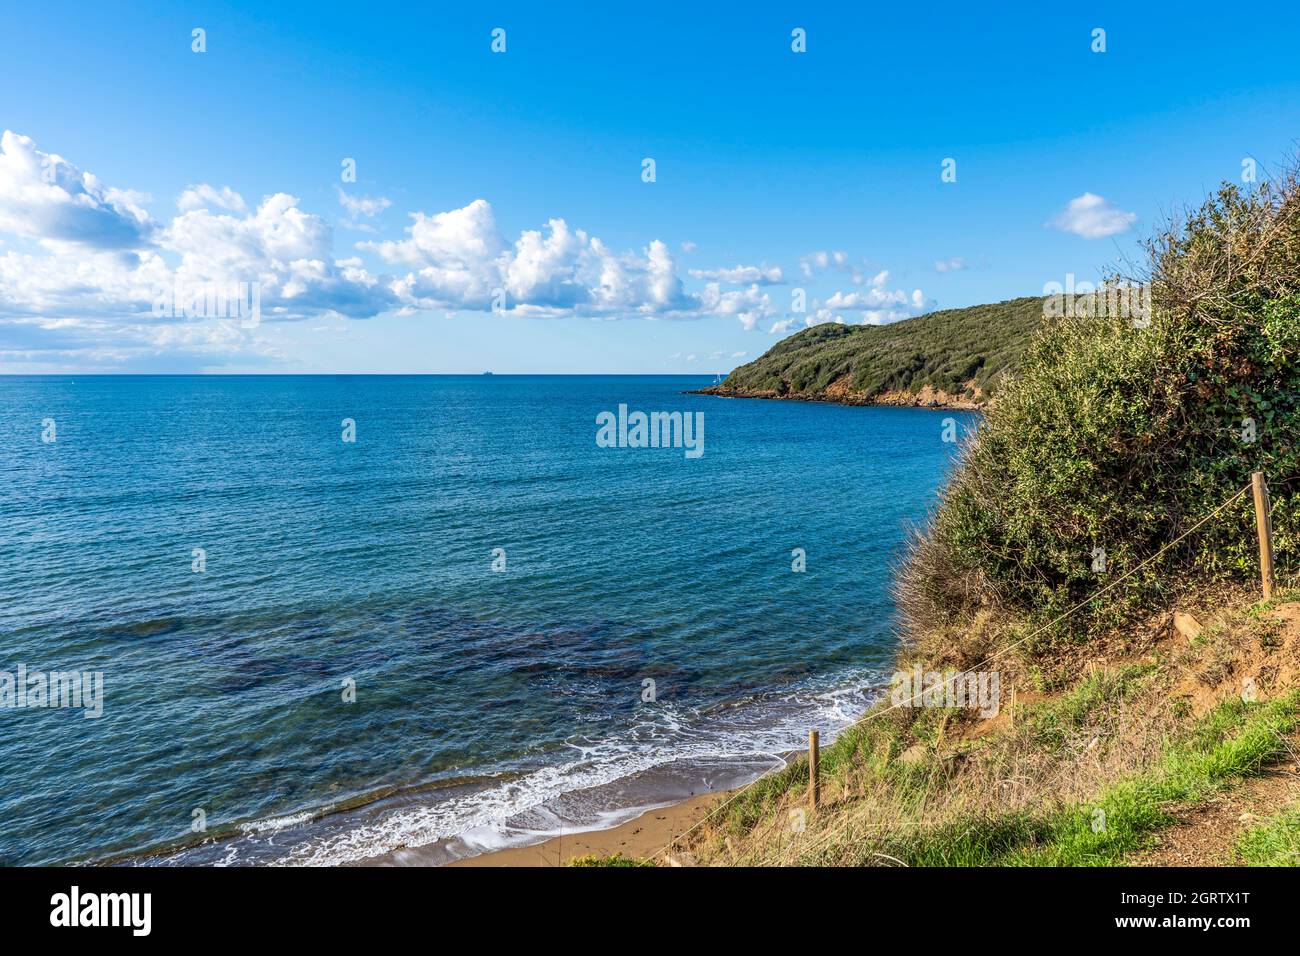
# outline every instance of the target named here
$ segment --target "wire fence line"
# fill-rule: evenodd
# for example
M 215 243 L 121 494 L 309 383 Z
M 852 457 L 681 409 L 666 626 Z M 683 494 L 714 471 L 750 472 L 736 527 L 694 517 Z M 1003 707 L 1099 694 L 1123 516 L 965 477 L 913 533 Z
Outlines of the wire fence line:
M 1223 512 L 1238 500 L 1252 491 L 1253 483 L 1248 483 L 1228 498 L 1219 506 L 1151 555 L 1100 589 L 1025 636 L 999 649 L 974 666 L 963 671 L 953 673 L 945 679 L 942 689 L 946 693 L 949 685 L 958 679 L 977 672 L 1008 653 L 1054 627 L 1112 590 L 1134 574 L 1155 561 Z M 737 790 L 688 828 L 651 856 L 651 860 L 658 859 L 773 773 L 786 768 L 791 758 L 803 752 L 802 747 L 786 752 L 782 757 L 783 765 L 764 774 Z M 927 693 L 933 694 L 936 688 L 930 687 L 890 706 L 866 714 L 857 723 L 865 723 L 902 707 L 909 706 Z

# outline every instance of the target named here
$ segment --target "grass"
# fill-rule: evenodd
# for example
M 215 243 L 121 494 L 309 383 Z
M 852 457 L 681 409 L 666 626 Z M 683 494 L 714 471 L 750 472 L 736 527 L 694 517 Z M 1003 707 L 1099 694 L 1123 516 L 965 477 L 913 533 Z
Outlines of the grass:
M 1237 842 L 1237 852 L 1243 862 L 1252 866 L 1300 866 L 1300 803 L 1296 803 L 1243 834 Z
M 651 860 L 642 858 L 628 857 L 620 853 L 608 856 L 587 855 L 571 859 L 568 865 L 572 867 L 654 867 L 655 863 Z
M 1197 804 L 1228 780 L 1255 774 L 1268 762 L 1286 752 L 1281 736 L 1296 728 L 1300 693 L 1294 692 L 1267 705 L 1251 705 L 1238 700 L 1225 701 L 1196 725 L 1189 740 L 1171 747 L 1158 767 L 1110 785 L 1091 800 L 1043 817 L 1021 811 L 982 819 L 957 821 L 940 832 L 920 834 L 885 851 L 912 865 L 975 865 L 1091 866 L 1120 864 L 1127 855 L 1145 846 L 1147 836 L 1173 821 L 1169 806 Z
M 1074 764 L 1108 713 L 1136 694 L 1149 693 L 1154 675 L 1149 667 L 1136 666 L 1087 676 L 1069 692 L 1032 706 L 1019 705 L 1020 722 L 993 740 L 973 741 L 960 737 L 961 712 L 942 708 L 880 710 L 842 733 L 821 755 L 823 793 L 829 806 L 811 830 L 828 830 L 831 836 L 820 850 L 790 837 L 788 822 L 801 807 L 807 784 L 807 763 L 801 760 L 761 780 L 731 802 L 712 828 L 717 839 L 703 853 L 722 857 L 725 838 L 732 838 L 740 858 L 732 862 L 814 862 L 855 865 L 872 862 L 874 852 L 909 855 L 890 839 L 891 830 L 925 835 L 942 843 L 945 824 L 952 823 L 962 832 L 968 829 L 970 807 L 1001 808 L 1009 800 L 1000 782 L 1009 775 L 1049 779 L 1061 777 L 1061 770 Z M 1113 748 L 1106 746 L 1107 753 L 1141 754 L 1141 747 Z M 1046 792 L 1034 785 L 1026 803 L 1038 803 Z M 1014 830 L 1015 813 L 999 823 Z
M 1101 793 L 1098 798 L 1054 818 L 1041 845 L 1015 852 L 1008 862 L 1058 866 L 1101 865 L 1120 863 L 1126 855 L 1141 848 L 1149 834 L 1173 821 L 1167 809 L 1170 803 L 1185 806 L 1199 802 L 1231 779 L 1256 774 L 1266 764 L 1287 751 L 1281 737 L 1296 728 L 1300 694 L 1295 692 L 1267 705 L 1250 705 L 1234 699 L 1222 704 L 1200 723 L 1189 742 L 1172 748 L 1159 769 L 1122 782 Z
M 944 707 L 879 709 L 839 736 L 822 754 L 822 807 L 816 814 L 806 811 L 807 765 L 801 760 L 763 779 L 728 803 L 691 841 L 686 854 L 700 863 L 752 865 L 1069 866 L 1119 864 L 1175 819 L 1172 810 L 1197 804 L 1236 778 L 1253 775 L 1287 750 L 1282 737 L 1300 725 L 1300 692 L 1275 683 L 1267 685 L 1276 696 L 1264 703 L 1244 703 L 1235 689 L 1247 666 L 1257 668 L 1291 655 L 1295 647 L 1270 647 L 1250 636 L 1259 624 L 1259 606 L 1243 594 L 1235 607 L 1221 613 L 1199 642 L 1171 641 L 1165 649 L 1127 664 L 1083 670 L 1041 694 L 1027 689 L 1042 682 L 1041 672 L 1026 662 L 1008 662 L 1004 690 L 1019 676 L 1024 693 L 1012 721 L 1005 712 L 989 723 Z M 1264 657 L 1239 662 L 1226 684 L 1208 685 L 1200 677 L 1225 648 L 1240 646 Z M 1192 707 L 1192 685 L 1218 695 L 1218 703 Z

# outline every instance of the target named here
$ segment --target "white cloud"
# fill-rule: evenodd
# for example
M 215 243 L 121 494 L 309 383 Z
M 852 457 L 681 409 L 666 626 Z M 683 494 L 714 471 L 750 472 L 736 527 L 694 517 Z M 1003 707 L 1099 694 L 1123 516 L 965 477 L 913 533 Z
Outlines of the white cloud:
M 171 283 L 171 272 L 161 256 L 154 252 L 79 249 L 73 254 L 27 254 L 11 251 L 0 257 L 0 317 L 29 317 L 56 323 L 64 320 L 79 321 L 113 315 L 126 316 L 149 312 L 157 288 Z
M 420 267 L 397 281 L 395 291 L 404 302 L 430 308 L 441 305 L 479 309 L 490 307 L 493 290 L 503 285 L 498 257 L 503 253 L 504 244 L 497 231 L 490 204 L 481 198 L 460 209 L 431 216 L 418 212 L 412 215 L 413 223 L 408 229 L 409 238 L 403 240 L 359 243 L 358 248 L 374 250 L 388 263 Z
M 141 205 L 148 199 L 138 193 L 106 187 L 92 174 L 83 172 L 57 155 L 39 151 L 30 138 L 5 130 L 0 137 L 0 231 L 45 241 L 71 243 L 90 249 L 131 249 L 146 243 L 156 225 Z
M 816 251 L 803 256 L 799 261 L 801 271 L 806 278 L 812 278 L 819 272 L 824 271 L 829 268 L 844 269 L 848 267 L 849 257 L 845 251 Z
M 848 292 L 836 291 L 825 302 L 826 308 L 834 310 L 842 309 L 887 310 L 897 307 L 919 310 L 925 306 L 925 298 L 921 289 L 914 289 L 910 294 L 904 289 L 887 289 L 881 284 L 888 279 L 888 273 L 882 271 L 873 282 L 872 287 L 863 291 Z
M 802 319 L 802 325 L 806 328 L 828 323 L 846 324 L 844 317 L 828 308 L 818 307 Z M 774 322 L 769 329 L 769 334 L 783 334 L 800 324 L 800 319 L 796 316 L 788 316 L 787 318 Z
M 890 309 L 879 309 L 875 310 L 865 310 L 862 314 L 862 325 L 885 325 L 913 317 L 913 313 L 904 310 Z
M 1070 200 L 1066 207 L 1046 224 L 1050 227 L 1088 239 L 1097 239 L 1127 232 L 1137 220 L 1137 214 L 1123 210 L 1096 194 L 1086 192 L 1080 196 Z
M 757 284 L 764 285 L 783 283 L 783 272 L 779 266 L 749 266 L 739 265 L 731 268 L 703 269 L 692 269 L 689 273 L 693 278 L 713 280 L 733 284 Z
M 373 249 L 387 261 L 394 264 L 421 265 L 436 263 L 446 267 L 471 268 L 494 260 L 504 246 L 497 230 L 491 206 L 486 200 L 479 199 L 462 208 L 429 216 L 422 212 L 412 213 L 413 225 L 407 228 L 409 238 L 403 240 L 363 243 L 358 246 Z
M 345 191 L 339 186 L 337 190 L 340 203 L 354 221 L 360 218 L 372 218 L 391 206 L 391 201 L 386 197 L 353 196 Z
M 882 288 L 891 280 L 889 270 L 881 269 L 864 259 L 855 260 L 844 250 L 835 251 L 819 251 L 807 254 L 799 259 L 799 268 L 805 279 L 814 279 L 820 274 L 828 271 L 846 275 L 854 285 Z
M 166 293 L 192 293 L 198 283 L 258 285 L 263 320 L 304 318 L 329 313 L 368 318 L 398 304 L 383 278 L 369 274 L 359 260 L 334 260 L 332 229 L 325 220 L 301 210 L 295 197 L 282 193 L 269 196 L 251 214 L 243 198 L 229 187 L 189 186 L 177 200 L 180 214 L 164 225 L 153 220 L 141 205 L 148 199 L 133 191 L 111 188 L 57 156 L 40 152 L 29 138 L 6 131 L 0 141 L 0 230 L 34 240 L 33 252 L 11 249 L 0 257 L 0 360 L 56 369 L 73 360 L 81 367 L 130 367 L 172 355 L 180 366 L 224 361 L 235 356 L 254 361 L 268 351 L 257 331 L 226 319 L 179 315 L 167 305 L 155 316 L 154 306 Z
M 699 297 L 700 308 L 706 313 L 724 316 L 735 316 L 747 332 L 755 329 L 759 321 L 773 315 L 775 311 L 767 293 L 761 291 L 757 285 L 752 285 L 748 289 L 721 292 L 719 284 L 715 282 L 707 285 Z
M 217 208 L 233 212 L 244 213 L 247 207 L 243 197 L 227 186 L 218 190 L 208 184 L 199 184 L 187 188 L 178 199 L 177 204 L 178 209 L 183 212 L 202 209 Z
M 965 260 L 961 257 L 951 257 L 945 260 L 936 260 L 933 266 L 936 272 L 943 273 L 964 270 L 967 266 Z
M 736 316 L 747 329 L 772 310 L 770 301 L 756 286 L 723 294 L 717 282 L 709 283 L 698 296 L 685 291 L 667 244 L 654 239 L 638 253 L 615 253 L 601 240 L 554 217 L 540 230 L 524 230 L 512 245 L 500 234 L 490 202 L 478 198 L 463 208 L 435 214 L 413 213 L 407 239 L 358 243 L 358 248 L 373 251 L 389 263 L 412 268 L 392 286 L 404 303 L 417 308 L 490 309 L 495 290 L 504 290 L 506 312 L 540 316 L 695 318 L 703 315 Z
M 876 286 L 862 292 L 856 291 L 849 293 L 837 291 L 827 299 L 826 306 L 831 309 L 850 309 L 877 308 L 881 306 L 908 303 L 908 294 L 902 290 L 886 290 Z
M 265 199 L 251 215 L 214 214 L 209 209 L 195 209 L 177 216 L 160 236 L 160 246 L 181 256 L 174 277 L 185 287 L 200 283 L 260 282 L 263 307 L 277 318 L 303 318 L 329 310 L 356 318 L 371 317 L 396 304 L 395 296 L 355 259 L 335 260 L 332 253 L 333 242 L 332 229 L 326 221 L 299 208 L 297 198 L 280 192 Z
M 403 237 L 355 244 L 395 269 L 396 275 L 375 274 L 360 255 L 334 256 L 334 227 L 286 192 L 274 193 L 253 204 L 229 186 L 191 184 L 176 198 L 177 214 L 159 222 L 146 211 L 148 196 L 107 185 L 58 156 L 39 151 L 31 139 L 6 130 L 0 142 L 0 364 L 59 365 L 52 355 L 77 356 L 83 367 L 156 361 L 169 352 L 204 363 L 222 356 L 271 354 L 257 332 L 215 318 L 153 313 L 160 294 L 208 283 L 248 283 L 259 288 L 263 321 L 305 319 L 333 315 L 364 319 L 387 311 L 405 315 L 490 308 L 495 290 L 504 290 L 507 310 L 518 315 L 692 319 L 708 316 L 733 317 L 749 330 L 776 313 L 762 286 L 782 279 L 779 267 L 740 266 L 692 273 L 709 280 L 699 292 L 686 290 L 667 244 L 653 239 L 637 251 L 615 252 L 599 239 L 557 217 L 509 242 L 499 231 L 491 205 L 481 198 L 459 209 L 431 214 L 415 212 Z M 386 197 L 351 196 L 339 189 L 339 202 L 347 214 L 370 220 L 392 205 Z M 848 259 L 838 252 L 826 257 L 831 264 Z M 745 287 L 723 292 L 723 282 Z
M 579 258 L 590 246 L 584 233 L 571 231 L 563 219 L 552 219 L 547 224 L 548 232 L 545 237 L 539 230 L 524 231 L 514 246 L 514 255 L 502 259 L 505 287 L 510 301 L 545 308 L 567 309 L 590 301 L 591 294 L 586 284 L 579 277 Z
M 824 302 L 813 300 L 810 313 L 803 317 L 789 315 L 772 323 L 768 330 L 772 334 L 784 334 L 799 326 L 810 327 L 829 322 L 847 324 L 843 312 L 852 310 L 861 312 L 862 324 L 875 325 L 886 324 L 913 317 L 925 308 L 926 302 L 922 289 L 915 289 L 910 293 L 903 289 L 889 289 L 885 287 L 890 277 L 888 271 L 882 269 L 869 279 L 869 287 L 851 292 L 836 291 Z

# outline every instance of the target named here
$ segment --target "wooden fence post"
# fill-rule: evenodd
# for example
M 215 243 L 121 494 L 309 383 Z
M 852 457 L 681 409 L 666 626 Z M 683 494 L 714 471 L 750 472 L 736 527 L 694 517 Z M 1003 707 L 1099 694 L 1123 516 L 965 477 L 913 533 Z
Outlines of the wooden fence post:
M 1253 472 L 1252 482 L 1260 558 L 1260 569 L 1263 594 L 1265 600 L 1272 600 L 1275 584 L 1274 577 L 1271 529 L 1270 502 L 1267 486 L 1262 472 Z
M 817 810 L 820 800 L 819 759 L 819 732 L 812 729 L 809 733 L 809 795 L 810 805 L 813 810 Z

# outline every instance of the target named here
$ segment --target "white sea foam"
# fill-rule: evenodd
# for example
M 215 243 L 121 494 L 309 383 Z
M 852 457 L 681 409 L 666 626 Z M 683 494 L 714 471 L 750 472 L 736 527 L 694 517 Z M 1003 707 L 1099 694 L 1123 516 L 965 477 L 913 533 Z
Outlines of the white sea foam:
M 778 700 L 701 715 L 664 706 L 653 723 L 642 723 L 625 736 L 611 741 L 573 744 L 571 756 L 513 779 L 466 794 L 416 806 L 404 806 L 368 820 L 295 843 L 273 865 L 341 865 L 375 857 L 402 848 L 419 847 L 456 837 L 465 856 L 505 846 L 539 842 L 554 834 L 607 828 L 673 800 L 617 807 L 595 807 L 580 820 L 563 819 L 547 805 L 561 797 L 576 794 L 683 760 L 698 768 L 746 761 L 755 773 L 781 766 L 786 753 L 804 748 L 809 727 L 818 727 L 827 743 L 861 714 L 880 689 L 880 674 L 859 673 L 848 684 L 828 691 L 796 690 Z M 254 827 L 259 834 L 271 829 L 268 821 Z
M 307 823 L 313 818 L 313 813 L 303 812 L 247 823 L 240 826 L 241 831 L 247 834 L 262 834 L 275 832 Z

